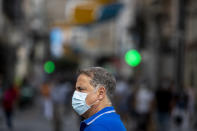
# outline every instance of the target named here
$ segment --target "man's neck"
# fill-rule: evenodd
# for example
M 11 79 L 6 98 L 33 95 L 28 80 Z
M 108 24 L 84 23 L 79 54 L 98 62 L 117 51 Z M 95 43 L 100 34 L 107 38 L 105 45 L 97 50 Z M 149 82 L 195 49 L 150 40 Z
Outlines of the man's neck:
M 83 117 L 86 119 L 90 117 L 95 114 L 101 110 L 106 107 L 112 106 L 111 103 L 107 103 L 105 104 L 95 105 L 91 107 L 91 109 L 84 114 Z

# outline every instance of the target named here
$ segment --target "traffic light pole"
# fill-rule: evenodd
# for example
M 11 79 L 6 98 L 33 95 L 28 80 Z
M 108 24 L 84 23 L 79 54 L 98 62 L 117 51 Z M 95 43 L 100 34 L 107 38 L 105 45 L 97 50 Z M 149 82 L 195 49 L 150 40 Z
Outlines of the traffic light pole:
M 185 60 L 184 62 L 185 54 L 185 25 L 186 11 L 185 13 L 186 0 L 177 0 L 178 8 L 177 7 L 178 12 L 177 19 L 177 24 L 176 31 L 177 29 L 176 36 L 176 68 L 175 66 L 176 72 L 176 88 L 181 91 L 182 89 L 183 91 L 184 83 L 184 64 Z

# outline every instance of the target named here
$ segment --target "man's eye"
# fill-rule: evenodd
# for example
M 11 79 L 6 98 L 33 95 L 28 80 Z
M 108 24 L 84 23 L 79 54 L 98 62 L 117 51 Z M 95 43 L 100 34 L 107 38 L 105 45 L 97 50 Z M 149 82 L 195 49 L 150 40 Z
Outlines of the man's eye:
M 81 91 L 84 89 L 80 87 L 79 88 L 78 86 L 78 90 Z

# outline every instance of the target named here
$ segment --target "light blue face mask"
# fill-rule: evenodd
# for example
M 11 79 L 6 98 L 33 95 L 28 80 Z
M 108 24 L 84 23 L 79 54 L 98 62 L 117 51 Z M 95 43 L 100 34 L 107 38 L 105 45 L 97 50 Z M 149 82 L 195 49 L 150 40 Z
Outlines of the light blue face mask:
M 86 93 L 81 92 L 77 91 L 75 91 L 72 98 L 72 106 L 75 111 L 80 115 L 84 114 L 88 109 L 90 109 L 91 106 L 87 105 L 86 102 L 86 98 L 88 94 Z

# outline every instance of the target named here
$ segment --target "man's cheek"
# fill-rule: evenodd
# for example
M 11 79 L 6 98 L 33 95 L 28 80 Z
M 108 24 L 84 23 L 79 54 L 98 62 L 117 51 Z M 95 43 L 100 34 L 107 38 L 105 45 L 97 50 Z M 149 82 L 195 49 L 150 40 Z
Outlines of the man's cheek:
M 86 104 L 89 105 L 90 105 L 91 101 L 91 96 L 89 95 L 87 95 L 86 100 Z
M 93 104 L 94 103 L 94 99 L 95 99 L 94 95 L 90 94 L 88 96 L 87 94 L 86 100 L 86 104 L 89 105 Z

